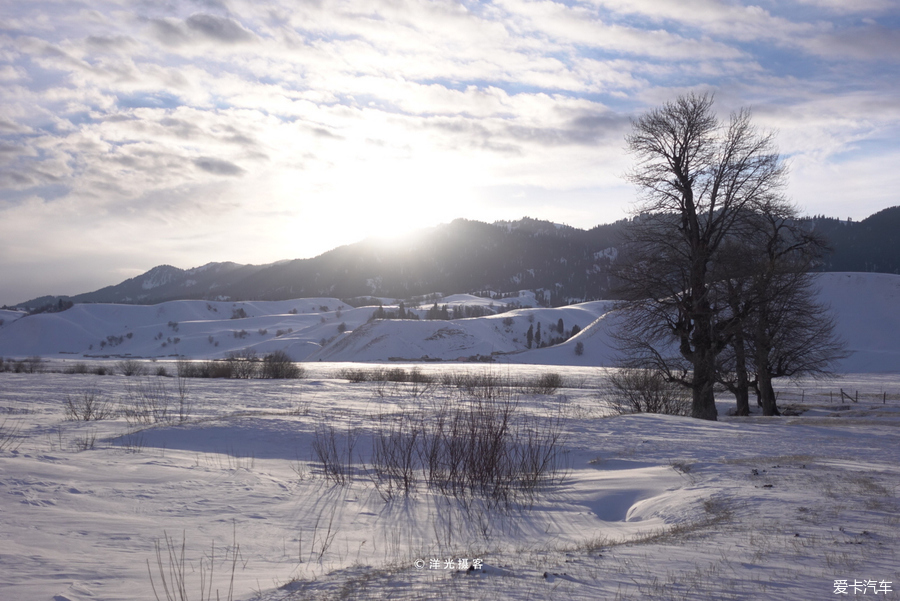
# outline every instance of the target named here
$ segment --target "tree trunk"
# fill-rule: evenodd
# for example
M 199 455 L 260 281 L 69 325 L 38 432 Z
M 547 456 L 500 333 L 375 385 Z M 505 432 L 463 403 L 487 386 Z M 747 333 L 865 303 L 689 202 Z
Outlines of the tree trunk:
M 771 376 L 765 368 L 759 371 L 757 378 L 760 394 L 760 399 L 764 416 L 777 416 L 781 415 L 777 407 Z
M 736 335 L 732 343 L 735 353 L 735 375 L 736 379 L 734 391 L 736 399 L 736 405 L 735 416 L 750 416 L 749 403 L 749 380 L 746 367 L 746 352 L 743 335 L 739 331 Z
M 769 367 L 770 363 L 769 359 L 772 352 L 772 340 L 769 334 L 769 314 L 765 307 L 762 307 L 758 314 L 755 332 L 755 361 L 757 388 L 759 392 L 759 400 L 764 416 L 775 416 L 780 415 L 776 405 L 776 401 L 772 383 L 772 373 Z
M 714 394 L 715 372 L 715 355 L 710 349 L 696 349 L 694 356 L 692 390 L 692 417 L 702 419 L 717 421 L 717 416 Z
M 739 385 L 735 388 L 734 392 L 736 400 L 735 416 L 750 416 L 749 403 L 749 384 L 745 382 L 743 385 Z

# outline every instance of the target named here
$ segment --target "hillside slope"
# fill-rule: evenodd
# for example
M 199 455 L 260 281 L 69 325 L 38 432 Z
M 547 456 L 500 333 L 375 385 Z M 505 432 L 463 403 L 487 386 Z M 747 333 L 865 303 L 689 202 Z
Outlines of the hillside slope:
M 234 302 L 174 301 L 151 306 L 133 305 L 77 305 L 63 312 L 28 316 L 4 322 L 0 329 L 0 356 L 192 358 L 220 358 L 248 348 L 262 354 L 281 348 L 298 361 L 481 360 L 491 356 L 496 360 L 518 363 L 594 366 L 612 366 L 615 362 L 615 347 L 609 334 L 617 319 L 611 301 L 595 301 L 557 308 L 535 307 L 534 295 L 526 293 L 501 301 L 460 294 L 442 299 L 440 305 L 505 309 L 505 302 L 516 308 L 494 315 L 452 320 L 425 320 L 430 304 L 406 308 L 424 319 L 371 319 L 378 306 L 353 308 L 334 298 Z M 900 372 L 900 275 L 864 273 L 818 273 L 819 299 L 833 309 L 839 336 L 845 340 L 851 355 L 838 365 L 841 372 Z M 535 334 L 540 329 L 543 342 L 560 342 L 544 348 L 528 348 L 527 333 L 530 327 Z M 391 299 L 380 299 L 391 310 Z M 573 326 L 581 330 L 572 337 Z

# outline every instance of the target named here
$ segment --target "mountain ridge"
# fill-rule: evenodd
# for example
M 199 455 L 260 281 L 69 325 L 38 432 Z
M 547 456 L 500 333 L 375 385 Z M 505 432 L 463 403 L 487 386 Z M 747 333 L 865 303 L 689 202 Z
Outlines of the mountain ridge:
M 553 306 L 612 297 L 610 269 L 616 257 L 618 236 L 629 219 L 584 229 L 526 217 L 519 220 L 488 223 L 465 219 L 418 230 L 393 243 L 373 238 L 337 247 L 312 258 L 285 260 L 259 265 L 230 262 L 213 262 L 188 269 L 162 264 L 120 283 L 73 296 L 43 296 L 15 305 L 34 312 L 59 310 L 71 303 L 99 303 L 154 304 L 174 300 L 236 301 L 241 300 L 282 300 L 301 297 L 332 297 L 348 299 L 366 296 L 404 298 L 427 294 L 487 291 L 500 295 L 526 289 L 538 292 L 542 303 Z M 819 216 L 802 218 L 828 239 L 833 250 L 822 262 L 821 271 L 842 271 L 900 273 L 900 207 L 890 207 L 857 222 Z

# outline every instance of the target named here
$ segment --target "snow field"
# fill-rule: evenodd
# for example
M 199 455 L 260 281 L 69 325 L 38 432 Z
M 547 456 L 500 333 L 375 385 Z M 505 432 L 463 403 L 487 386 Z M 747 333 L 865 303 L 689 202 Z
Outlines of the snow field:
M 350 382 L 337 376 L 345 368 L 372 369 L 374 365 L 309 364 L 307 380 L 187 380 L 191 409 L 188 419 L 131 425 L 123 416 L 94 421 L 66 421 L 65 402 L 95 391 L 116 408 L 128 403 L 140 383 L 160 382 L 175 399 L 176 378 L 0 373 L 0 420 L 13 442 L 0 449 L 0 599 L 154 599 L 150 574 L 162 597 L 160 569 L 170 570 L 165 536 L 184 549 L 187 598 L 200 598 L 201 563 L 214 592 L 226 599 L 233 575 L 234 599 L 644 599 L 819 599 L 832 596 L 834 579 L 870 579 L 898 584 L 900 452 L 900 377 L 888 375 L 857 375 L 832 383 L 807 382 L 779 387 L 783 405 L 805 411 L 797 417 L 728 419 L 713 423 L 662 415 L 612 416 L 598 399 L 599 368 L 420 364 L 420 372 L 438 375 L 461 371 L 522 382 L 549 371 L 562 374 L 565 386 L 552 394 L 533 394 L 523 387 L 512 390 L 519 414 L 538 417 L 561 415 L 566 479 L 543 489 L 530 503 L 507 507 L 443 495 L 420 482 L 408 493 L 385 498 L 370 477 L 372 434 L 391 414 L 430 417 L 441 402 L 463 403 L 472 392 L 438 384 L 428 390 L 409 382 Z M 311 445 L 322 425 L 359 433 L 345 486 L 326 479 Z M 448 561 L 483 559 L 483 571 L 444 569 Z M 833 402 L 840 388 L 859 393 L 860 402 Z M 722 397 L 720 415 L 733 403 Z
M 508 302 L 522 304 L 522 308 L 484 317 L 450 320 L 371 320 L 375 307 L 352 308 L 335 298 L 229 302 L 175 301 L 152 306 L 118 305 L 77 305 L 65 312 L 24 317 L 10 311 L 0 326 L 0 358 L 41 356 L 76 361 L 110 358 L 217 359 L 249 349 L 261 356 L 281 349 L 296 361 L 467 361 L 489 357 L 507 363 L 592 367 L 616 365 L 617 353 L 611 334 L 617 321 L 612 301 L 595 301 L 557 308 L 535 307 L 533 294 L 496 301 L 469 295 L 453 295 L 440 300 L 439 304 L 491 307 Z M 895 373 L 900 371 L 900 342 L 897 306 L 900 299 L 900 275 L 869 273 L 818 273 L 819 300 L 831 308 L 836 324 L 836 334 L 845 341 L 850 355 L 834 367 L 841 373 Z M 544 343 L 570 335 L 575 325 L 581 330 L 561 343 L 541 348 L 527 348 L 527 331 L 540 325 Z M 424 317 L 432 305 L 426 301 L 411 310 Z M 396 308 L 397 299 L 382 299 L 386 309 Z M 561 318 L 565 332 L 555 332 Z

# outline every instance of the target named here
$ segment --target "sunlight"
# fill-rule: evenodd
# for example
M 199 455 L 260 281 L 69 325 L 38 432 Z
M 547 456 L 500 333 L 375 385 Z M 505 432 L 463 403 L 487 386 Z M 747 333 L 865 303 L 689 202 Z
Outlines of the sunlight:
M 285 256 L 296 256 L 298 243 L 304 248 L 317 247 L 323 252 L 341 244 L 348 244 L 368 238 L 376 238 L 387 242 L 396 241 L 413 231 L 447 222 L 470 213 L 477 203 L 475 191 L 481 178 L 469 165 L 450 166 L 432 158 L 400 160 L 369 157 L 346 166 L 333 167 L 327 175 L 312 176 L 307 172 L 287 172 L 280 174 L 274 191 L 294 215 L 290 228 L 295 234 L 282 241 L 272 240 L 273 244 L 283 243 L 288 246 L 281 254 Z M 296 231 L 303 231 L 303 240 L 297 240 Z

